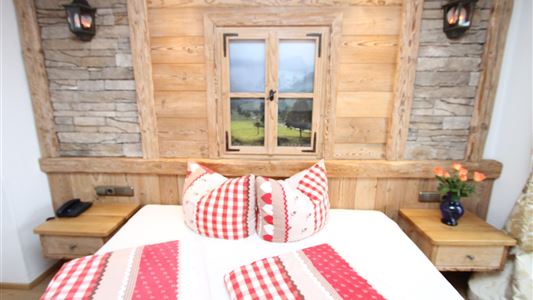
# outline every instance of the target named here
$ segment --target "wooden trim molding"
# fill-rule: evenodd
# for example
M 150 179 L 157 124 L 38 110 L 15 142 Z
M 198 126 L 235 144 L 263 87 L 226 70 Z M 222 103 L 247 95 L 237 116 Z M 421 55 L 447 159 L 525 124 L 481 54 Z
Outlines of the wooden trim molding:
M 77 173 L 130 174 L 185 175 L 186 175 L 186 167 L 188 159 L 151 159 L 129 158 L 46 158 L 40 160 L 41 169 L 50 175 L 56 173 Z M 452 161 L 404 161 L 368 160 L 327 160 L 326 165 L 328 177 L 335 178 L 345 177 L 350 178 L 435 178 L 431 170 L 436 166 L 451 167 Z M 193 160 L 205 165 L 210 168 L 227 176 L 240 176 L 252 173 L 259 175 L 275 177 L 288 177 L 316 163 L 316 161 L 308 160 L 249 160 L 227 159 L 195 159 Z M 483 160 L 474 162 L 463 162 L 466 168 L 484 172 L 490 180 L 499 177 L 502 167 L 501 163 L 493 160 Z
M 506 39 L 513 8 L 513 0 L 494 0 L 484 53 L 482 59 L 482 72 L 480 76 L 470 128 L 470 134 L 467 143 L 465 158 L 469 160 L 479 160 L 482 158 L 486 139 L 488 132 L 497 91 L 504 50 L 505 50 Z
M 58 140 L 55 131 L 53 110 L 50 98 L 48 78 L 45 67 L 43 50 L 41 42 L 40 29 L 37 21 L 35 4 L 33 0 L 19 0 L 13 1 L 17 16 L 20 35 L 22 52 L 31 98 L 41 155 L 41 157 L 55 157 L 59 156 L 59 151 Z
M 386 149 L 386 158 L 389 160 L 396 160 L 403 159 L 405 150 L 405 145 L 407 140 L 414 89 L 420 34 L 422 15 L 424 0 L 417 0 L 407 1 L 403 1 L 401 33 L 399 43 L 399 51 L 397 59 L 395 81 L 393 111 L 388 131 Z
M 157 130 L 157 121 L 155 109 L 154 90 L 152 76 L 152 69 L 150 39 L 148 24 L 147 6 L 145 0 L 128 0 L 127 4 L 128 8 L 128 16 L 132 56 L 138 106 L 142 145 L 143 157 L 149 159 L 154 159 L 159 157 L 159 148 Z

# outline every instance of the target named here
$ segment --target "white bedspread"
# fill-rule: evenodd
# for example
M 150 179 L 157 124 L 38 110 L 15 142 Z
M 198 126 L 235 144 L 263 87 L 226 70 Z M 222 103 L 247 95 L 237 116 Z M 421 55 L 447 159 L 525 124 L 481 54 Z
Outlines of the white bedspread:
M 450 300 L 462 298 L 410 239 L 403 233 L 396 223 L 381 212 L 331 209 L 328 222 L 321 232 L 305 240 L 286 244 L 265 242 L 255 235 L 243 240 L 231 241 L 203 237 L 196 234 L 185 225 L 181 206 L 159 205 L 147 205 L 133 216 L 97 253 L 102 253 L 124 248 L 179 239 L 182 241 L 180 249 L 182 256 L 191 259 L 183 259 L 180 267 L 181 277 L 181 299 L 229 299 L 223 282 L 223 275 L 237 267 L 265 257 L 277 255 L 287 252 L 327 242 L 340 253 L 361 276 L 365 277 L 386 299 L 441 299 Z

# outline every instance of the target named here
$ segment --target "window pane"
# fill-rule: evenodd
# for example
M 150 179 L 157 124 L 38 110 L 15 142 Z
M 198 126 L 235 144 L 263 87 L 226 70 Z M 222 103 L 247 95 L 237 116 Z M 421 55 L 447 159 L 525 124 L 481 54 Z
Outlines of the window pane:
M 231 40 L 229 44 L 230 78 L 230 92 L 264 92 L 265 88 L 265 42 L 260 40 Z
M 278 146 L 307 147 L 311 146 L 312 116 L 312 99 L 279 99 L 278 104 L 278 136 L 277 140 Z
M 280 92 L 313 92 L 314 82 L 315 54 L 315 40 L 284 41 L 282 40 L 279 44 L 279 88 Z
M 232 98 L 231 101 L 231 142 L 233 146 L 264 146 L 264 99 Z

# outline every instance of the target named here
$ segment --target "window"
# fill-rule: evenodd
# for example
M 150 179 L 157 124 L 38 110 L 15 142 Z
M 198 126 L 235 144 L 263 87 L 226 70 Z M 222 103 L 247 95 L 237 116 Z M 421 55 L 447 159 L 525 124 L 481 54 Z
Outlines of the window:
M 320 121 L 322 113 L 325 73 L 327 55 L 323 46 L 327 28 L 318 27 L 274 28 L 266 27 L 248 28 L 219 28 L 217 32 L 222 43 L 220 82 L 223 119 L 218 123 L 223 125 L 224 144 L 221 153 L 227 154 L 288 155 L 317 155 L 320 151 L 322 126 Z

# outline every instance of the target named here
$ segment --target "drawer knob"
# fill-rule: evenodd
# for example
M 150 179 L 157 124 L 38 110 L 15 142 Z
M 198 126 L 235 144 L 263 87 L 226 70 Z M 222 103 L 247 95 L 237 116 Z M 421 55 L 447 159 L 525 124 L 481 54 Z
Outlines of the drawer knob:
M 472 261 L 475 259 L 475 256 L 471 255 L 466 255 L 467 258 Z
M 71 250 L 73 250 L 77 248 L 77 245 L 73 244 L 75 245 L 70 245 L 69 248 Z

